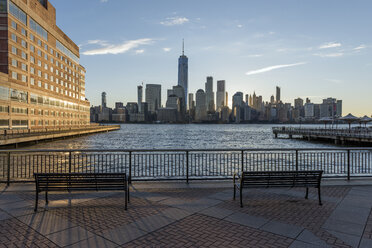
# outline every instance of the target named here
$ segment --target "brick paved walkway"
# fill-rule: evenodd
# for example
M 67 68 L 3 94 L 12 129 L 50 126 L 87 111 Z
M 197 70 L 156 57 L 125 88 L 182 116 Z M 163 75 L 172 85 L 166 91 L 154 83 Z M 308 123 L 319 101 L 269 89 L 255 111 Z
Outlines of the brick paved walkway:
M 240 208 L 238 201 L 232 201 L 232 189 L 230 183 L 222 182 L 207 183 L 193 182 L 188 185 L 181 183 L 134 183 L 128 211 L 124 211 L 124 198 L 122 193 L 114 192 L 105 193 L 97 192 L 50 193 L 49 205 L 45 206 L 42 194 L 38 213 L 33 213 L 34 193 L 32 184 L 14 185 L 7 187 L 0 185 L 0 247 L 214 247 L 367 247 L 372 247 L 372 186 L 326 186 L 322 187 L 323 206 L 318 205 L 316 191 L 310 190 L 309 199 L 304 199 L 305 190 L 297 189 L 261 189 L 247 190 L 244 194 L 244 208 Z

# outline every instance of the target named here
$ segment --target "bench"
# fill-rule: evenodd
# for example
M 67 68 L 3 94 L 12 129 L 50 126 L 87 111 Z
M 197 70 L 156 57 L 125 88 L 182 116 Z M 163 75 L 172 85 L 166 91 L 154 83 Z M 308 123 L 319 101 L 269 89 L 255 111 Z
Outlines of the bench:
M 243 172 L 239 174 L 234 174 L 233 180 L 234 188 L 234 194 L 233 198 L 235 201 L 236 190 L 238 189 L 240 192 L 240 206 L 243 207 L 242 196 L 242 192 L 243 188 L 258 188 L 281 187 L 287 187 L 291 188 L 296 187 L 306 187 L 306 193 L 305 198 L 308 199 L 308 188 L 313 187 L 318 189 L 318 195 L 319 205 L 322 205 L 321 198 L 321 194 L 320 187 L 323 171 L 319 170 L 320 171 L 267 171 L 247 172 Z
M 36 212 L 38 207 L 38 199 L 39 193 L 45 191 L 45 196 L 46 204 L 48 204 L 48 191 L 82 191 L 91 190 L 97 191 L 101 190 L 106 191 L 112 191 L 121 190 L 125 191 L 125 210 L 127 210 L 127 205 L 129 201 L 129 192 L 128 179 L 126 173 L 35 173 L 34 176 L 35 177 L 36 193 L 35 207 L 34 211 Z

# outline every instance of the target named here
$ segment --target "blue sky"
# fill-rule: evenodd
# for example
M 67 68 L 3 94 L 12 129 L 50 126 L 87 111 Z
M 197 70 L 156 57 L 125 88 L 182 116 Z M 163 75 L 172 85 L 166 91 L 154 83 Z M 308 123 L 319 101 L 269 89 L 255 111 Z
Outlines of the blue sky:
M 166 90 L 177 83 L 177 64 L 182 46 L 182 39 L 185 38 L 185 53 L 189 58 L 189 93 L 203 87 L 207 76 L 213 76 L 215 80 L 225 79 L 231 105 L 231 95 L 240 90 L 245 94 L 252 94 L 254 91 L 268 101 L 271 95 L 275 93 L 275 85 L 282 87 L 282 100 L 293 103 L 293 99 L 299 97 L 309 97 L 314 102 L 320 102 L 323 97 L 334 97 L 343 100 L 344 115 L 350 112 L 356 115 L 372 114 L 372 21 L 370 14 L 372 9 L 372 1 L 322 0 L 303 1 L 295 0 L 191 0 L 184 1 L 170 0 L 49 0 L 57 8 L 57 25 L 80 47 L 81 63 L 87 70 L 86 86 L 87 96 L 93 106 L 100 104 L 100 92 L 107 91 L 108 105 L 113 106 L 116 101 L 127 102 L 136 100 L 136 86 L 142 83 L 162 83 L 162 93 L 165 98 Z

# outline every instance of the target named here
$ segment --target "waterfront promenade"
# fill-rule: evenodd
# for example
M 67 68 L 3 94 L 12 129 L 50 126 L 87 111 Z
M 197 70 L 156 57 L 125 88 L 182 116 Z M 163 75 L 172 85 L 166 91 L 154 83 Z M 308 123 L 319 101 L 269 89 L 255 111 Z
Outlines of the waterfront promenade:
M 13 145 L 17 146 L 22 143 L 36 143 L 40 141 L 76 137 L 91 134 L 119 130 L 121 125 L 90 125 L 86 126 L 83 126 L 67 128 L 47 128 L 31 130 L 32 129 L 8 130 L 0 130 L 0 146 Z
M 35 191 L 33 184 L 13 184 L 7 188 L 4 183 L 0 185 L 0 247 L 273 247 L 372 247 L 372 217 L 371 213 L 372 201 L 372 185 L 369 180 L 354 180 L 350 182 L 342 180 L 328 180 L 323 181 L 322 193 L 323 197 L 323 206 L 318 206 L 316 190 L 310 189 L 309 200 L 304 199 L 305 189 L 253 189 L 244 191 L 244 208 L 240 208 L 238 201 L 232 201 L 232 181 L 193 182 L 189 184 L 174 182 L 136 182 L 131 187 L 131 202 L 127 211 L 124 210 L 124 194 L 116 192 L 54 193 L 49 194 L 49 204 L 46 208 L 42 196 L 37 214 L 33 212 Z
M 372 145 L 372 129 L 343 129 L 309 128 L 305 128 L 283 127 L 273 127 L 273 133 L 277 139 L 280 136 L 286 136 L 291 139 L 295 137 L 299 137 L 303 139 L 312 140 L 319 140 L 331 142 L 337 144 L 343 144 L 343 145 L 351 143 L 358 144 L 365 144 Z

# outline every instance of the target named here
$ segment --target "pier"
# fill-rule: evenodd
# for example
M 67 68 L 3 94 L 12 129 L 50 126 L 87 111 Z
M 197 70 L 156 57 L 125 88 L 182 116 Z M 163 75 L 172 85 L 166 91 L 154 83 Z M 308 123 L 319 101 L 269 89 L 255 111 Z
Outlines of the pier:
M 357 144 L 361 144 L 372 145 L 372 130 L 366 129 L 337 129 L 303 128 L 281 127 L 273 127 L 273 133 L 277 139 L 281 135 L 287 136 L 289 139 L 296 138 L 300 138 L 305 139 L 310 141 L 313 140 L 326 141 L 331 142 L 337 144 L 343 144 L 341 145 L 352 143 Z
M 120 129 L 120 125 L 88 125 L 90 126 L 85 126 L 66 128 L 47 128 L 31 130 L 32 129 L 8 130 L 4 130 L 0 131 L 0 146 L 14 145 L 17 149 L 18 144 L 25 143 L 36 143 L 40 141 L 69 138 L 74 137 L 96 133 L 114 131 Z

